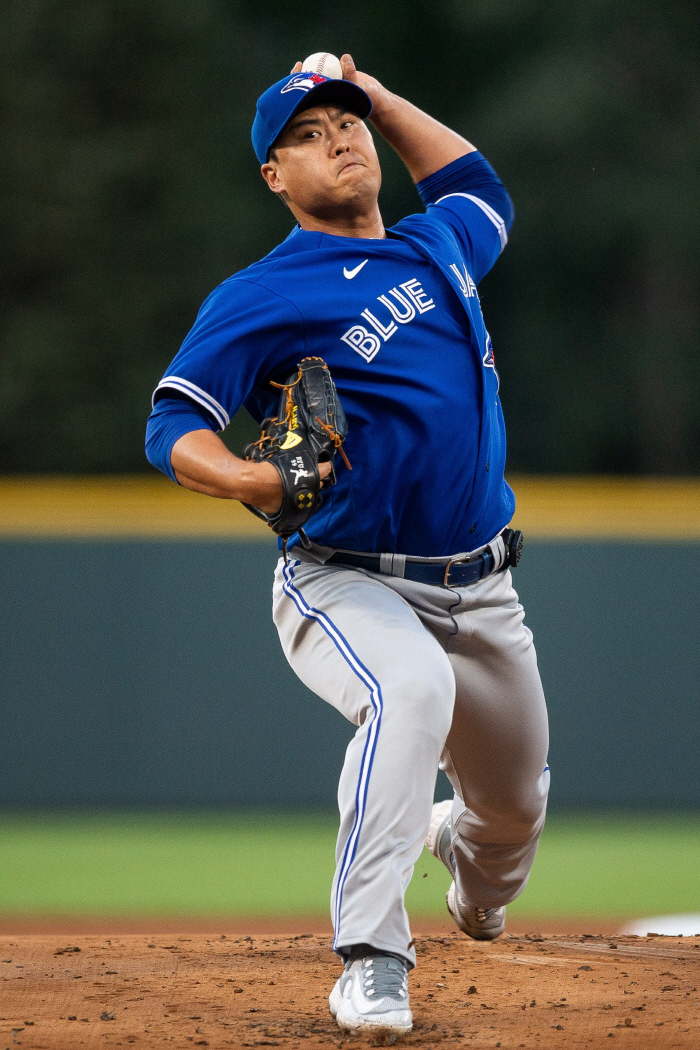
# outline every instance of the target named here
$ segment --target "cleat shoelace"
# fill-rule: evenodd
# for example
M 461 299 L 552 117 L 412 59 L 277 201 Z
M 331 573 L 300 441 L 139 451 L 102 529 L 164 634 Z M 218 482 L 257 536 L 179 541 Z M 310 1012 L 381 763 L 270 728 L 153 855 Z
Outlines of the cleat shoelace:
M 407 999 L 407 970 L 405 965 L 397 959 L 387 956 L 374 956 L 363 960 L 362 965 L 362 978 L 364 994 L 368 997 L 377 998 L 389 997 L 395 999 Z
M 495 916 L 498 909 L 494 909 L 476 908 L 475 911 L 477 923 L 485 923 Z

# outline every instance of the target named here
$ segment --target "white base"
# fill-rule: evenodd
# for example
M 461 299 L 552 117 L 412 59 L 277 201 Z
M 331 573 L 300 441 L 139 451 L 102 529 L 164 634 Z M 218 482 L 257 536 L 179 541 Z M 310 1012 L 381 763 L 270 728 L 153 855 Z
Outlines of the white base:
M 667 915 L 632 921 L 626 924 L 620 929 L 619 933 L 643 936 L 654 933 L 670 936 L 700 936 L 700 913 L 696 914 L 689 914 Z

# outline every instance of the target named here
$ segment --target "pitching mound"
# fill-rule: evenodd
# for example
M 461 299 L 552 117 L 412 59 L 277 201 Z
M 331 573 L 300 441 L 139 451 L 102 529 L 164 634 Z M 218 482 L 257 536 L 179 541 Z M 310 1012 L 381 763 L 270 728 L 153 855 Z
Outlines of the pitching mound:
M 342 1035 L 328 1013 L 327 996 L 340 970 L 326 936 L 217 938 L 192 936 L 84 936 L 72 941 L 44 936 L 3 937 L 0 941 L 0 1050 L 77 1050 L 81 1047 L 246 1047 L 271 1046 L 300 1048 L 377 1045 L 376 1038 Z M 454 932 L 447 936 L 419 938 L 416 943 L 419 962 L 409 981 L 415 1026 L 404 1045 L 523 1048 L 546 1047 L 607 1047 L 609 1037 L 637 1050 L 700 1046 L 700 938 L 509 935 L 491 944 L 475 943 Z

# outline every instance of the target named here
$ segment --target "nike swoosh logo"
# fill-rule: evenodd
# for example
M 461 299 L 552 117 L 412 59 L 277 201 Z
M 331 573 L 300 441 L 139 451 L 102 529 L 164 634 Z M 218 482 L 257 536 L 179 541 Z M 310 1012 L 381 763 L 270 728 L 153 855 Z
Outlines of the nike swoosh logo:
M 360 271 L 369 260 L 367 259 L 363 260 L 359 265 L 352 270 L 348 270 L 345 266 L 343 270 L 344 276 L 348 279 L 353 279 Z

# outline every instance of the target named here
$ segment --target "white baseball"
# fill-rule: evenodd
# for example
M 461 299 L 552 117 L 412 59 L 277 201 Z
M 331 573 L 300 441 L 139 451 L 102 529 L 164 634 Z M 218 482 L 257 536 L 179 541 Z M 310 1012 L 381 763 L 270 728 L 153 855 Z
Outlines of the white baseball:
M 302 71 L 311 71 L 329 78 L 336 79 L 343 79 L 343 74 L 340 61 L 335 55 L 325 52 L 319 52 L 309 56 L 302 62 Z

